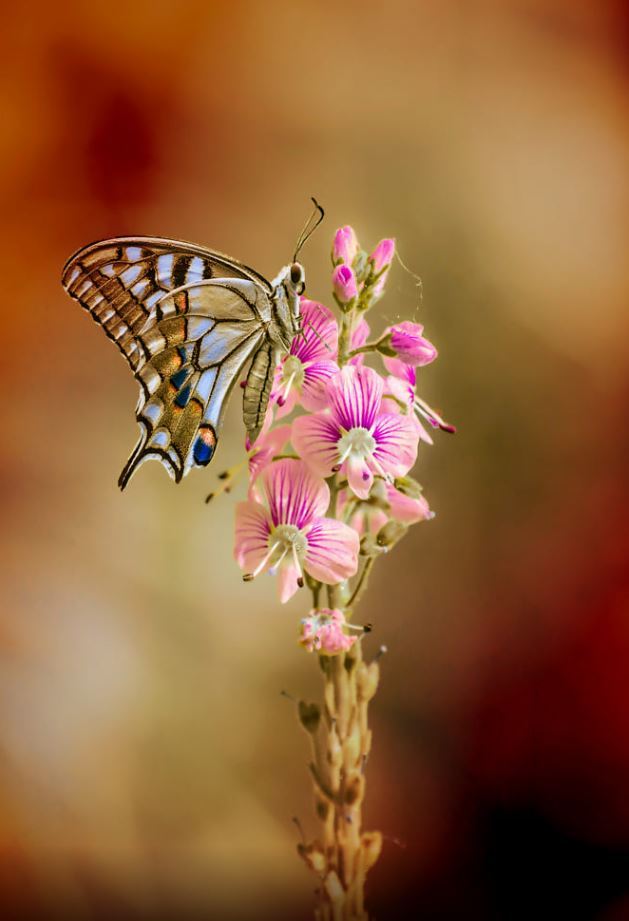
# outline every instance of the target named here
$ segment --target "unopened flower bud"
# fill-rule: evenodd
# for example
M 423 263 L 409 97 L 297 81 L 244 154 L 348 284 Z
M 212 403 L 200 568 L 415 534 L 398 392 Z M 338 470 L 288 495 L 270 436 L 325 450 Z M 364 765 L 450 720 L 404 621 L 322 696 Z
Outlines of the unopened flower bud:
M 353 263 L 358 251 L 358 244 L 355 232 L 351 226 L 347 225 L 345 227 L 339 228 L 336 232 L 333 243 L 332 256 L 333 263 L 336 267 L 339 263 L 344 263 L 350 267 Z
M 404 495 L 414 499 L 418 499 L 422 497 L 423 490 L 421 485 L 412 477 L 407 475 L 408 476 L 396 477 L 394 483 L 395 488 Z
M 422 336 L 423 325 L 405 321 L 391 327 L 389 333 L 391 346 L 397 358 L 407 364 L 415 367 L 430 364 L 437 356 L 437 350 L 431 342 Z
M 394 239 L 383 239 L 378 244 L 370 256 L 373 266 L 373 271 L 376 276 L 379 276 L 372 290 L 372 296 L 374 299 L 378 298 L 382 295 L 388 273 L 395 251 L 395 243 Z
M 393 259 L 395 250 L 395 240 L 391 238 L 387 238 L 380 241 L 369 257 L 373 260 L 375 274 L 379 274 L 384 269 L 389 267 Z
M 360 759 L 361 747 L 362 742 L 359 722 L 356 720 L 344 743 L 345 763 L 349 765 L 357 765 Z
M 326 862 L 322 846 L 317 840 L 308 845 L 301 843 L 297 844 L 297 850 L 299 854 L 306 863 L 308 867 L 316 873 L 320 874 L 325 870 Z
M 325 878 L 324 883 L 324 889 L 329 899 L 332 904 L 340 904 L 345 894 L 344 890 L 337 873 L 332 869 Z
M 374 661 L 368 665 L 364 662 L 359 666 L 359 670 L 357 674 L 357 681 L 359 696 L 362 701 L 368 702 L 375 694 L 378 686 L 379 676 L 379 665 Z
M 339 302 L 343 305 L 348 304 L 357 297 L 358 291 L 356 279 L 353 270 L 347 264 L 340 264 L 334 270 L 332 276 L 332 281 L 334 292 Z
M 365 281 L 369 273 L 369 258 L 367 253 L 363 250 L 359 249 L 353 261 L 352 265 L 358 282 L 361 283 Z
M 362 836 L 362 846 L 365 857 L 365 870 L 367 871 L 372 868 L 379 858 L 382 848 L 382 834 L 378 831 L 373 831 L 369 832 L 364 832 Z
M 349 776 L 346 781 L 344 789 L 344 793 L 343 800 L 349 807 L 360 801 L 364 797 L 365 781 L 364 775 L 357 772 Z
M 377 538 L 377 542 L 379 546 L 389 548 L 399 541 L 408 528 L 400 522 L 391 520 L 382 527 L 378 533 Z
M 382 553 L 382 547 L 377 542 L 375 537 L 372 534 L 368 533 L 361 538 L 360 545 L 360 555 L 364 557 L 372 557 Z
M 298 711 L 300 722 L 306 731 L 314 734 L 318 728 L 321 716 L 321 712 L 319 706 L 315 703 L 309 704 L 301 699 L 298 704 Z

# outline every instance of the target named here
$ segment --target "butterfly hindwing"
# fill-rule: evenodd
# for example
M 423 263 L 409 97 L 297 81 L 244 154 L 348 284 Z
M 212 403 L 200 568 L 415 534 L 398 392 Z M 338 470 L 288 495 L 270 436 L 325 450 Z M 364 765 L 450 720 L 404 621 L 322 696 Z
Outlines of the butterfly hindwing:
M 152 457 L 160 459 L 177 482 L 194 466 L 205 466 L 213 457 L 226 400 L 248 360 L 254 357 L 254 365 L 258 363 L 258 355 L 268 350 L 265 322 L 270 314 L 270 306 L 265 293 L 253 281 L 224 278 L 204 282 L 166 296 L 155 307 L 154 314 L 136 338 L 143 360 L 135 374 L 142 388 L 136 416 L 142 432 L 140 440 L 121 475 L 119 482 L 122 489 L 140 464 Z

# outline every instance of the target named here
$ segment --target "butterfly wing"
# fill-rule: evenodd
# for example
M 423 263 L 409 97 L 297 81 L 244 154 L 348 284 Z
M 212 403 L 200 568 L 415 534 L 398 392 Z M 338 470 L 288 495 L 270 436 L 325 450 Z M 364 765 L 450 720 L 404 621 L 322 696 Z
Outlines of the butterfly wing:
M 136 337 L 153 313 L 156 305 L 169 292 L 184 285 L 194 284 L 214 278 L 235 278 L 251 281 L 269 296 L 273 290 L 265 278 L 242 264 L 224 255 L 193 244 L 161 238 L 147 237 L 121 237 L 90 244 L 72 256 L 63 268 L 62 283 L 67 292 L 83 306 L 122 352 L 134 372 L 142 365 L 144 358 Z
M 156 304 L 156 313 L 135 338 L 143 359 L 135 375 L 142 388 L 136 414 L 141 431 L 140 440 L 120 476 L 119 484 L 122 489 L 140 465 L 149 458 L 159 459 L 177 482 L 193 467 L 207 465 L 214 454 L 226 401 L 243 368 L 253 356 L 253 364 L 259 364 L 258 354 L 274 350 L 268 340 L 265 322 L 271 307 L 263 291 L 252 281 L 236 279 L 213 279 L 177 291 Z
M 160 460 L 177 483 L 194 466 L 206 466 L 214 454 L 226 399 L 247 361 L 253 357 L 257 372 L 245 390 L 246 424 L 251 440 L 255 440 L 266 410 L 272 370 L 260 380 L 261 369 L 275 362 L 275 350 L 268 340 L 267 329 L 271 320 L 270 285 L 261 275 L 224 255 L 187 243 L 158 238 L 133 237 L 108 240 L 85 247 L 70 259 L 63 270 L 62 285 L 90 313 L 122 351 L 142 388 L 136 414 L 142 437 L 121 473 L 119 484 L 123 489 L 137 468 L 150 457 Z

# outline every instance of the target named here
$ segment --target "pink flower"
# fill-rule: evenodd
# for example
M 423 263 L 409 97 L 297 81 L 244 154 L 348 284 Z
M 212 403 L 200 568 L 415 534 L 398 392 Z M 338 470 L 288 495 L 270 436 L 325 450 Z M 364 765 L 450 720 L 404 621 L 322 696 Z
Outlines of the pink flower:
M 389 506 L 387 510 L 371 503 L 361 503 L 354 499 L 348 491 L 342 489 L 338 497 L 338 506 L 343 515 L 349 514 L 348 520 L 351 526 L 361 537 L 366 531 L 374 535 L 391 519 L 409 525 L 423 521 L 432 520 L 436 514 L 431 510 L 427 501 L 421 494 L 416 497 L 409 496 L 397 488 L 394 484 L 385 483 L 382 497 Z M 349 506 L 350 502 L 354 506 L 353 511 Z
M 283 459 L 265 467 L 259 478 L 266 504 L 250 499 L 238 504 L 236 512 L 236 534 L 234 555 L 244 574 L 245 581 L 249 581 L 266 569 L 279 574 L 280 601 L 285 603 L 303 584 L 303 570 L 322 583 L 334 584 L 350 577 L 356 573 L 359 537 L 348 525 L 334 519 L 323 517 L 329 503 L 329 490 L 327 485 L 312 474 L 301 460 Z
M 338 229 L 335 234 L 333 243 L 332 260 L 335 266 L 340 263 L 344 263 L 351 266 L 358 252 L 358 243 L 355 232 L 351 226 L 347 225 Z
M 301 302 L 301 315 L 302 331 L 294 337 L 288 354 L 282 360 L 278 369 L 272 398 L 276 400 L 281 412 L 277 415 L 286 415 L 292 410 L 299 398 L 307 409 L 314 410 L 324 407 L 326 401 L 325 386 L 330 377 L 339 370 L 336 362 L 338 351 L 338 326 L 331 311 L 321 304 L 302 297 Z
M 396 358 L 385 357 L 383 361 L 385 366 L 394 377 L 405 383 L 403 390 L 408 402 L 418 416 L 424 418 L 434 428 L 439 428 L 443 431 L 450 433 L 456 433 L 456 427 L 448 423 L 422 399 L 416 395 L 417 374 L 415 368 Z M 432 443 L 428 437 L 423 439 Z M 393 390 L 393 395 L 398 396 Z
M 265 426 L 252 447 L 247 437 L 246 442 L 246 447 L 249 454 L 248 460 L 251 486 L 265 467 L 269 465 L 275 456 L 280 453 L 290 438 L 291 426 L 285 425 L 274 428 L 268 428 L 265 421 Z M 266 418 L 270 418 L 270 412 Z
M 376 473 L 385 478 L 404 475 L 413 465 L 417 457 L 418 435 L 416 425 L 410 416 L 382 412 L 383 382 L 377 372 L 368 367 L 349 366 L 345 367 L 330 379 L 327 390 L 330 411 L 299 417 L 294 421 L 292 440 L 294 447 L 315 472 L 326 477 L 341 469 L 346 473 L 350 489 L 361 498 L 367 498 Z
M 426 499 L 421 495 L 414 497 L 408 495 L 398 489 L 392 484 L 386 484 L 387 498 L 390 508 L 390 516 L 397 521 L 410 525 L 421 521 L 430 520 L 435 517 L 435 513 L 431 509 Z
M 309 652 L 316 651 L 322 654 L 333 655 L 349 650 L 356 641 L 356 636 L 350 637 L 342 631 L 344 627 L 349 629 L 352 625 L 347 624 L 341 610 L 325 608 L 313 611 L 301 621 L 301 631 L 299 641 Z
M 390 327 L 389 332 L 391 340 L 391 347 L 395 350 L 397 357 L 406 364 L 414 366 L 424 366 L 433 361 L 437 356 L 437 350 L 431 342 L 422 336 L 424 326 L 406 321 Z
M 374 273 L 380 276 L 373 289 L 373 295 L 376 297 L 382 294 L 390 266 L 394 257 L 395 249 L 395 240 L 391 238 L 385 238 L 379 242 L 371 254 L 369 258 L 373 261 Z
M 356 278 L 352 269 L 347 264 L 339 264 L 334 270 L 332 276 L 333 289 L 338 301 L 342 304 L 347 304 L 357 297 L 358 291 Z

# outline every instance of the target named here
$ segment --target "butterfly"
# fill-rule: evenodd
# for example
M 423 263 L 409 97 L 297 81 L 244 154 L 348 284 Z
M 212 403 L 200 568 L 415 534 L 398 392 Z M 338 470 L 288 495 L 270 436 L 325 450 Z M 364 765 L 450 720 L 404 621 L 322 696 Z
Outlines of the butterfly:
M 142 463 L 151 458 L 159 460 L 177 483 L 194 467 L 205 467 L 214 456 L 225 406 L 236 381 L 250 361 L 243 394 L 243 420 L 250 443 L 254 443 L 264 422 L 277 361 L 300 331 L 300 297 L 305 289 L 305 271 L 296 258 L 300 248 L 323 217 L 323 209 L 314 201 L 319 217 L 309 230 L 310 217 L 300 235 L 293 260 L 270 282 L 252 269 L 227 256 L 198 245 L 156 237 L 120 237 L 93 243 L 76 252 L 64 266 L 61 283 L 70 296 L 78 301 L 120 349 L 141 387 L 136 417 L 142 433 L 117 482 L 122 490 Z

